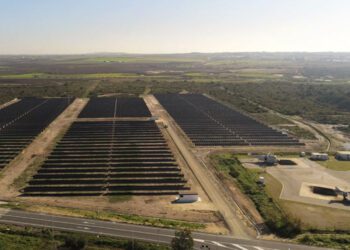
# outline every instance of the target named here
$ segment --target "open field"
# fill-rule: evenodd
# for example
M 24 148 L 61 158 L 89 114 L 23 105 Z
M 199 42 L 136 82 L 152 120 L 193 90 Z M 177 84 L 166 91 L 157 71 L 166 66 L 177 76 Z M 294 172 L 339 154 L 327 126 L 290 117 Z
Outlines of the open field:
M 335 158 L 334 156 L 330 156 L 330 159 L 326 161 L 320 161 L 319 164 L 325 167 L 333 170 L 342 171 L 350 171 L 350 161 L 340 161 L 336 159 Z

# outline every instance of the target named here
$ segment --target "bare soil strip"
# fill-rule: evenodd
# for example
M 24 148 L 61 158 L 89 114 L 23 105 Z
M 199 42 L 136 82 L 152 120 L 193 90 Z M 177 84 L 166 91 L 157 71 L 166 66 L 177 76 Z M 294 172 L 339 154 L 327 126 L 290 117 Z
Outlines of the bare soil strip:
M 2 109 L 15 103 L 21 100 L 17 98 L 14 99 L 6 103 L 0 105 L 0 109 Z

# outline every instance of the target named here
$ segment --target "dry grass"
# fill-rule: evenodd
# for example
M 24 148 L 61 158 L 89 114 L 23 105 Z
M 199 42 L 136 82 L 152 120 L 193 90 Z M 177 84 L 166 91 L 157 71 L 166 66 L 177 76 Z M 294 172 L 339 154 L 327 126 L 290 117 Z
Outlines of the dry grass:
M 330 159 L 326 161 L 323 161 L 317 162 L 321 165 L 325 167 L 333 170 L 342 171 L 350 171 L 350 161 L 340 161 L 334 158 L 334 156 L 330 156 Z

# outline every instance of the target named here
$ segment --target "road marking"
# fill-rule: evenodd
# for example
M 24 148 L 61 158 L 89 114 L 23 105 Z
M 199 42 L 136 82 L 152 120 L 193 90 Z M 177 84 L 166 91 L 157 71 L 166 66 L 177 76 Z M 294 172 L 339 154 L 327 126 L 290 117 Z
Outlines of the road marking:
M 59 223 L 63 224 L 76 226 L 79 227 L 84 226 L 80 221 L 76 223 L 61 221 L 53 220 L 53 219 L 54 218 L 59 219 L 59 217 L 53 216 L 52 216 L 50 220 L 31 217 L 16 216 L 14 215 L 6 214 L 2 220 L 6 220 L 6 217 L 11 217 L 23 219 L 29 219 L 37 221 L 41 221 L 51 223 Z M 169 235 L 156 233 L 144 232 L 145 231 L 132 230 L 116 228 L 111 227 L 103 226 L 92 225 L 92 227 L 97 228 L 111 230 L 116 231 L 129 232 L 146 234 L 147 235 L 160 236 L 160 235 L 164 237 L 173 238 L 173 235 Z M 141 227 L 143 226 L 139 226 L 137 227 Z M 44 225 L 45 223 L 41 224 Z
M 26 225 L 38 227 L 51 228 L 60 230 L 64 230 L 77 232 L 90 233 L 97 233 L 95 232 L 86 232 L 85 230 L 73 228 L 69 228 L 58 226 L 51 225 L 47 225 L 32 223 L 20 222 L 19 224 L 17 221 L 17 225 Z M 168 241 L 160 240 L 155 240 L 148 237 L 149 238 L 145 238 L 138 236 L 133 236 L 134 240 L 135 239 L 152 242 L 156 242 L 160 243 L 169 244 L 169 242 Z M 109 233 L 99 232 L 100 235 L 105 235 L 115 237 L 125 237 L 125 235 L 119 234 L 115 234 Z M 0 220 L 0 222 L 12 224 L 16 223 L 16 222 L 8 220 Z
M 85 224 L 90 224 L 94 225 L 95 223 L 90 222 L 86 221 L 82 222 Z
M 242 250 L 248 250 L 248 249 L 238 244 L 231 244 L 234 246 Z
M 194 241 L 202 243 L 206 242 L 204 241 L 206 240 L 199 239 L 194 239 Z
M 212 241 L 213 244 L 218 246 L 227 248 L 228 247 L 218 242 L 214 241 Z
M 254 246 L 252 247 L 258 250 L 265 250 L 263 248 L 256 246 Z

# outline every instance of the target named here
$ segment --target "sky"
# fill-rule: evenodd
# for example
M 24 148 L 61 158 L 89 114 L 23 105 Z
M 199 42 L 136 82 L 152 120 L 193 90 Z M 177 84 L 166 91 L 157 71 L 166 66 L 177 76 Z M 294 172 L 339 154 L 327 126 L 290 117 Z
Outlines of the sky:
M 58 0 L 0 0 L 0 54 L 73 54 L 103 52 L 147 53 L 225 52 L 269 51 L 273 52 L 286 51 L 350 51 L 350 0 L 344 0 Z

